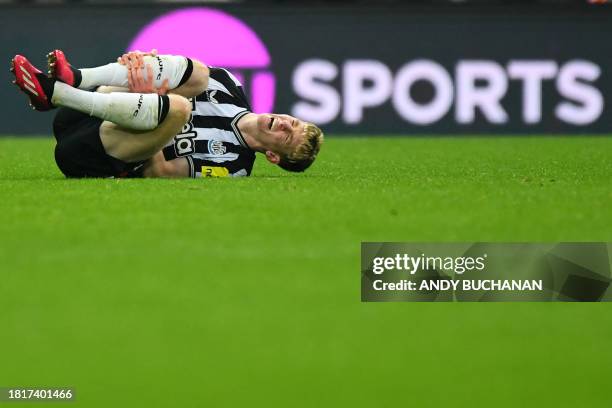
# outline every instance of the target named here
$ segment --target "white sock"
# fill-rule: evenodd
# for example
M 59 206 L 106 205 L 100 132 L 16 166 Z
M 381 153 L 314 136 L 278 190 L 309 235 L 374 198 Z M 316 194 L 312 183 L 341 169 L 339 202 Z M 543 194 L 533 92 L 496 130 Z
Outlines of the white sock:
M 156 94 L 143 94 L 115 92 L 108 94 L 79 90 L 56 80 L 51 101 L 53 105 L 67 107 L 100 119 L 107 120 L 129 129 L 140 130 L 151 130 L 158 126 L 159 122 L 160 96 Z
M 169 90 L 177 87 L 181 80 L 186 70 L 188 64 L 186 58 L 181 56 L 165 55 L 160 55 L 155 57 L 148 56 L 144 57 L 145 66 L 150 65 L 153 70 L 154 84 L 158 89 L 166 78 L 168 80 Z M 127 67 L 118 63 L 112 63 L 100 67 L 80 69 L 82 79 L 78 89 L 90 89 L 99 86 L 111 86 L 128 87 L 128 72 Z M 146 69 L 143 76 L 147 78 Z

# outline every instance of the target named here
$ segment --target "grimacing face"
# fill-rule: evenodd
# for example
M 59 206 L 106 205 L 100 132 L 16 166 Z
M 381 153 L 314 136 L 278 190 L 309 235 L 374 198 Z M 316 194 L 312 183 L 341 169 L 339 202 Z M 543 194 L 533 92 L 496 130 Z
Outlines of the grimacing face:
M 258 129 L 262 135 L 268 146 L 268 149 L 278 154 L 288 155 L 294 151 L 296 147 L 300 145 L 304 137 L 305 122 L 292 116 L 284 114 L 261 114 L 258 118 Z

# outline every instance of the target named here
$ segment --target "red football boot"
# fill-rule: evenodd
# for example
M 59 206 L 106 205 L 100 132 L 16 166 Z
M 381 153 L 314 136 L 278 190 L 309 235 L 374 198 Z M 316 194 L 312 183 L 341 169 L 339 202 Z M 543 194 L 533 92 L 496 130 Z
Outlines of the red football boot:
M 53 80 L 49 79 L 39 70 L 35 67 L 22 55 L 16 55 L 11 62 L 12 65 L 11 70 L 16 78 L 13 82 L 29 97 L 31 106 L 38 111 L 46 111 L 54 108 L 51 102 L 51 98 L 53 91 Z
M 48 68 L 48 72 L 50 77 L 77 88 L 81 81 L 80 71 L 72 67 L 68 61 L 62 50 L 55 50 L 47 54 Z

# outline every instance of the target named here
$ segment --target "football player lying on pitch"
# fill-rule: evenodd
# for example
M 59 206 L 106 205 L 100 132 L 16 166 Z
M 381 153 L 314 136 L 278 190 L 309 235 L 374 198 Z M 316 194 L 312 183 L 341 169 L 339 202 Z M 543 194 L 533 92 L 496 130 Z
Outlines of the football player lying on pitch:
M 252 113 L 240 82 L 225 69 L 209 67 L 196 60 L 180 56 L 133 52 L 126 54 L 115 63 L 89 69 L 75 69 L 68 62 L 62 50 L 55 50 L 48 54 L 49 76 L 45 75 L 20 54 L 14 57 L 11 70 L 15 76 L 15 83 L 29 98 L 33 108 L 42 112 L 61 106 L 52 125 L 56 139 L 55 158 L 59 169 L 68 177 L 189 177 L 212 176 L 249 176 L 251 172 L 256 152 L 264 153 L 268 161 L 290 171 L 303 172 L 315 160 L 324 138 L 319 127 L 288 115 Z

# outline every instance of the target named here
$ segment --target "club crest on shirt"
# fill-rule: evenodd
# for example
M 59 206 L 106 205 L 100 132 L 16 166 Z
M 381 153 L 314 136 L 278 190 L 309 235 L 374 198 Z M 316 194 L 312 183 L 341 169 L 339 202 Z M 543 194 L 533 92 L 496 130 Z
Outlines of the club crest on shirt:
M 221 155 L 225 154 L 227 150 L 226 148 L 221 141 L 215 140 L 209 140 L 208 145 L 209 154 L 210 153 L 216 155 Z

